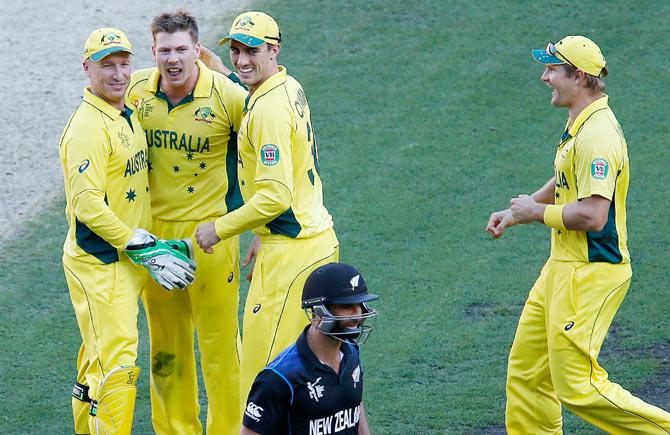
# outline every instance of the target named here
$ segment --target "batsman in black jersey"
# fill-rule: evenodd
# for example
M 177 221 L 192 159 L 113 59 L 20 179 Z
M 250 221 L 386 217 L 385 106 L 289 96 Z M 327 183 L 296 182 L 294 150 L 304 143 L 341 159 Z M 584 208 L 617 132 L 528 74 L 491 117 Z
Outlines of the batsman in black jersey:
M 311 321 L 295 343 L 289 347 L 259 373 L 251 389 L 245 411 L 241 435 L 261 434 L 266 435 L 284 434 L 309 435 L 336 434 L 370 434 L 362 402 L 363 390 L 363 372 L 360 364 L 358 343 L 363 343 L 371 331 L 371 325 L 363 325 L 366 319 L 376 316 L 377 312 L 367 306 L 367 302 L 377 299 L 377 295 L 368 293 L 363 277 L 354 267 L 340 263 L 330 263 L 316 269 L 307 279 L 303 290 L 302 305 Z

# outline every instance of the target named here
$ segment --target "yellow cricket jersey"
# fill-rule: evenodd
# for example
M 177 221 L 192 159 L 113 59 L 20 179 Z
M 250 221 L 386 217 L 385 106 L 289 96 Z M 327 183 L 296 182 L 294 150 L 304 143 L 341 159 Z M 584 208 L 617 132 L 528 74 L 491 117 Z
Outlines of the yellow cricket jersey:
M 236 141 L 247 91 L 221 74 L 210 70 L 198 60 L 199 76 L 196 86 L 191 94 L 173 106 L 159 87 L 160 75 L 156 68 L 140 70 L 133 73 L 128 91 L 128 101 L 135 106 L 149 146 L 149 177 L 151 189 L 152 213 L 155 218 L 170 221 L 191 221 L 220 216 L 240 206 L 242 201 L 237 182 L 237 166 Z
M 149 188 L 147 171 L 148 153 L 145 137 L 135 113 L 127 107 L 123 113 L 95 95 L 88 88 L 84 90 L 83 101 L 71 117 L 60 139 L 59 153 L 64 175 L 66 202 L 66 213 L 69 229 L 63 252 L 72 257 L 86 262 L 107 264 L 118 261 L 133 233 L 135 228 L 148 228 L 151 223 Z
M 594 195 L 598 195 L 611 200 L 607 223 L 602 231 L 598 232 L 562 230 L 552 229 L 552 258 L 561 261 L 574 261 L 620 263 L 629 263 L 630 259 L 627 244 L 626 213 L 626 199 L 629 181 L 629 164 L 626 142 L 619 124 L 608 104 L 608 97 L 604 96 L 587 106 L 577 117 L 571 126 L 567 126 L 556 154 L 554 165 L 556 181 L 555 192 L 555 204 L 561 205 L 571 203 Z
M 280 234 L 292 238 L 308 238 L 321 233 L 333 226 L 332 218 L 323 204 L 322 184 L 319 175 L 318 153 L 307 99 L 301 86 L 281 65 L 278 72 L 267 79 L 248 99 L 238 138 L 238 173 L 244 206 L 216 220 L 216 233 L 224 240 L 251 228 L 257 235 Z

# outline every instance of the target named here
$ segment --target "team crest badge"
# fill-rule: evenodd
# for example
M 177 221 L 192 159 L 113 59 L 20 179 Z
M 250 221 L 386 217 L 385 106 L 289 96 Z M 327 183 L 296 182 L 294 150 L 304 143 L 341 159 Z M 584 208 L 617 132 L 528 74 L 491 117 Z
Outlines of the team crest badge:
M 601 158 L 597 158 L 592 161 L 591 168 L 591 173 L 592 177 L 598 180 L 602 180 L 605 179 L 608 173 L 608 162 Z
M 100 41 L 103 45 L 120 44 L 121 44 L 121 40 L 120 42 L 121 37 L 118 35 L 112 32 L 111 32 L 102 36 L 101 41 Z
M 248 30 L 248 26 L 255 26 L 255 24 L 249 16 L 245 16 L 240 19 L 237 24 L 236 27 L 240 27 L 246 29 L 244 30 Z
M 216 116 L 212 113 L 212 111 L 210 107 L 202 107 L 197 109 L 194 113 L 194 120 L 200 122 L 211 123 Z
M 272 166 L 276 165 L 279 161 L 280 155 L 279 150 L 277 146 L 273 144 L 267 144 L 262 146 L 260 151 L 262 163 L 267 166 Z

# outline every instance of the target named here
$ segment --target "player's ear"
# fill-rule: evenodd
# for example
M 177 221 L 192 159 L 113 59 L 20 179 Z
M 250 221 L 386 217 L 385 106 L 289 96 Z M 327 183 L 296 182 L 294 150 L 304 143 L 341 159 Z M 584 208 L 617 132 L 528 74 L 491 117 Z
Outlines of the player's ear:
M 88 65 L 89 60 L 87 59 L 83 61 L 82 64 L 83 69 L 86 75 L 86 76 L 90 78 L 89 63 Z
M 157 62 L 156 55 L 156 48 L 155 43 L 153 43 L 151 48 L 152 52 L 152 56 L 154 60 L 154 62 Z
M 195 49 L 196 58 L 197 60 L 200 56 L 201 48 L 201 43 L 198 41 L 195 45 L 194 49 Z

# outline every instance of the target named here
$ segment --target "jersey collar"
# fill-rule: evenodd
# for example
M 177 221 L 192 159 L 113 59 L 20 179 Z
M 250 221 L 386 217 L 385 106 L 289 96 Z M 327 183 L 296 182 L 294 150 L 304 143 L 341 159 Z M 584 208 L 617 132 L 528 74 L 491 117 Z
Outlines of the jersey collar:
M 302 333 L 296 342 L 296 347 L 298 352 L 306 366 L 313 369 L 316 368 L 330 372 L 332 372 L 332 369 L 320 361 L 309 347 L 307 341 L 307 332 L 311 325 L 307 325 Z M 343 355 L 340 368 L 340 374 L 343 373 L 343 369 L 351 353 L 351 349 L 349 343 L 341 343 L 340 350 Z
M 213 72 L 202 62 L 198 59 L 196 63 L 199 69 L 199 76 L 194 89 L 191 95 L 194 97 L 210 97 L 212 92 L 213 82 Z M 160 74 L 157 68 L 151 73 L 145 85 L 146 90 L 155 94 L 158 90 L 159 86 Z
M 256 90 L 249 98 L 248 102 L 245 106 L 245 110 L 248 110 L 248 108 L 252 107 L 256 100 L 276 87 L 286 82 L 287 74 L 287 70 L 284 66 L 280 65 L 278 67 L 279 71 L 266 79 Z
M 574 137 L 577 133 L 583 124 L 591 115 L 597 111 L 608 107 L 608 96 L 604 94 L 604 96 L 594 101 L 581 111 L 574 121 L 570 127 L 566 126 L 566 131 L 569 137 Z
M 95 107 L 102 112 L 106 114 L 109 118 L 114 119 L 121 115 L 121 111 L 120 111 L 106 101 L 92 93 L 92 92 L 88 86 L 84 90 L 83 100 L 88 103 Z

